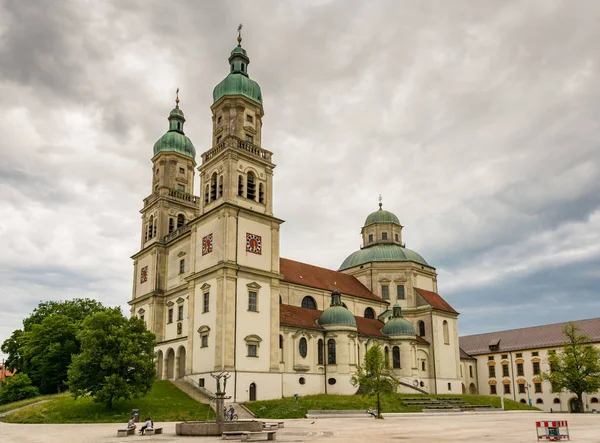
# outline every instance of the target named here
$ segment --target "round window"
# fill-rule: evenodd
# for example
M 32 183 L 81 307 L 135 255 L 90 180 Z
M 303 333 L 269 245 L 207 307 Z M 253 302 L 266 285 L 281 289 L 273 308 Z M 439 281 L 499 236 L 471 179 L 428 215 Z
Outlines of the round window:
M 299 383 L 302 385 L 303 385 L 307 382 L 306 381 L 304 377 L 300 377 L 299 379 Z
M 336 383 L 336 379 L 334 378 L 329 378 L 328 380 L 328 384 L 331 385 L 337 384 Z

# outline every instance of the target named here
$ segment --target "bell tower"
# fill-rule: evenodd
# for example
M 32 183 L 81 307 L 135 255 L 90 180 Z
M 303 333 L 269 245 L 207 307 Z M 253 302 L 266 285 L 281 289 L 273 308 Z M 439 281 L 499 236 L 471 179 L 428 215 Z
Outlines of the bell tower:
M 238 35 L 238 44 L 231 52 L 229 59 L 229 74 L 213 89 L 212 120 L 212 148 L 202 154 L 202 164 L 199 168 L 201 188 L 201 212 L 205 213 L 226 202 L 269 216 L 273 214 L 272 198 L 273 172 L 272 153 L 262 148 L 261 144 L 263 109 L 260 85 L 249 77 L 248 68 L 250 61 L 246 51 L 241 45 L 242 37 Z

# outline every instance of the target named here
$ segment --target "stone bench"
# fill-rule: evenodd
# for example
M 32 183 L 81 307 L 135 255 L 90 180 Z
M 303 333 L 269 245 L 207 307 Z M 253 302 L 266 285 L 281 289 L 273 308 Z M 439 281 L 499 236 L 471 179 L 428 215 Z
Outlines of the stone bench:
M 283 421 L 280 421 L 276 422 L 263 422 L 263 428 L 269 427 L 273 428 L 274 427 L 280 428 L 284 428 L 284 423 Z
M 128 429 L 121 429 L 117 431 L 117 437 L 126 437 L 129 435 L 135 435 L 135 428 L 132 428 Z
M 222 438 L 223 440 L 236 439 L 241 439 L 243 433 L 248 431 L 225 431 L 227 432 L 222 432 Z
M 241 437 L 241 441 L 248 441 L 255 438 L 252 437 L 260 437 L 257 439 L 264 440 L 266 436 L 266 440 L 276 440 L 276 431 L 272 430 L 268 430 L 270 431 L 262 431 L 254 432 L 246 431 L 242 433 Z
M 162 434 L 163 432 L 163 428 L 149 428 L 144 431 L 146 435 L 155 435 Z

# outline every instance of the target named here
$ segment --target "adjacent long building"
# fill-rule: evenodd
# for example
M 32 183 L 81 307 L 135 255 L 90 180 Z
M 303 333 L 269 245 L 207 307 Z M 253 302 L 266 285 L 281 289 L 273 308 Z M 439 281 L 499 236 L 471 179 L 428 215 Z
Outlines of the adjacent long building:
M 379 343 L 387 354 L 389 365 L 403 392 L 461 393 L 457 313 L 438 293 L 437 271 L 420 256 L 403 245 L 403 228 L 397 216 L 381 207 L 367 216 L 361 230 L 362 248 L 348 256 L 336 271 L 279 257 L 282 220 L 276 217 L 273 205 L 273 153 L 262 146 L 263 96 L 259 85 L 248 76 L 249 57 L 239 41 L 229 56 L 229 74 L 213 89 L 212 138 L 197 167 L 195 147 L 184 131 L 185 118 L 178 99 L 168 118 L 168 130 L 154 145 L 149 193 L 141 210 L 141 250 L 134 255 L 134 278 L 131 314 L 142 318 L 157 337 L 156 360 L 159 379 L 183 378 L 214 392 L 215 387 L 210 372 L 229 371 L 232 375 L 226 388 L 235 401 L 279 398 L 283 396 L 324 393 L 353 394 L 357 390 L 349 382 L 371 344 Z M 199 173 L 200 190 L 194 190 L 195 170 Z

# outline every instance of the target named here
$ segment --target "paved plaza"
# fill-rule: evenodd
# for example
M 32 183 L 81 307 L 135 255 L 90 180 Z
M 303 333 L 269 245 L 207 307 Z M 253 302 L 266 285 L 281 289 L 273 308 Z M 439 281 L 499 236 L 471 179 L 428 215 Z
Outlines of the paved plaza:
M 287 442 L 359 442 L 363 443 L 390 442 L 418 443 L 437 442 L 536 442 L 534 421 L 543 420 L 568 420 L 572 442 L 600 443 L 600 414 L 559 414 L 508 412 L 506 413 L 469 413 L 446 415 L 405 414 L 388 417 L 384 421 L 365 417 L 292 420 L 285 420 L 285 427 L 277 431 L 277 440 Z M 115 424 L 61 425 L 20 425 L 0 423 L 0 442 L 21 443 L 110 442 L 144 441 L 163 442 L 186 442 L 199 441 L 210 443 L 223 441 L 218 437 L 179 437 L 175 435 L 175 423 L 161 423 L 156 426 L 163 426 L 165 434 L 154 436 L 131 436 L 124 438 L 116 438 L 116 430 L 121 426 Z

